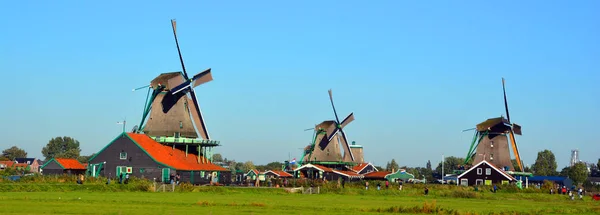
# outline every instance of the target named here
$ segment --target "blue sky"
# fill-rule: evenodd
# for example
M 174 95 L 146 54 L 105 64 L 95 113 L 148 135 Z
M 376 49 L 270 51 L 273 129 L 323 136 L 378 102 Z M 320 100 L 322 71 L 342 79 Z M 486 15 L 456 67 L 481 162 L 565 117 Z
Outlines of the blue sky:
M 192 74 L 212 67 L 214 80 L 195 89 L 212 138 L 222 141 L 223 146 L 216 150 L 226 157 L 240 161 L 252 160 L 260 164 L 301 156 L 300 149 L 310 142 L 312 133 L 302 130 L 333 117 L 326 90 L 332 88 L 338 114 L 345 116 L 354 111 L 356 120 L 345 128 L 349 138 L 364 146 L 366 159 L 378 165 L 383 165 L 394 157 L 401 165 L 424 166 L 428 159 L 437 164 L 442 154 L 465 157 L 473 134 L 460 132 L 486 119 L 504 114 L 501 77 L 505 77 L 512 121 L 523 125 L 523 136 L 516 137 L 525 165 L 532 165 L 539 150 L 550 149 L 555 153 L 560 168 L 568 164 L 571 149 L 580 148 L 582 160 L 596 161 L 600 152 L 595 132 L 600 115 L 600 46 L 599 1 L 507 1 L 503 4 L 478 1 L 443 1 L 424 3 L 413 1 L 346 1 L 171 1 L 161 4 L 138 1 L 42 1 L 32 5 L 18 1 L 3 2 L 0 8 L 0 69 L 6 98 L 0 108 L 0 149 L 16 144 L 35 156 L 41 156 L 41 148 L 54 136 L 71 136 L 81 141 L 82 155 L 97 152 L 122 131 L 117 121 L 128 118 L 127 130 L 140 121 L 146 91 L 132 93 L 131 89 L 145 85 L 160 73 L 181 70 L 169 20 L 176 17 L 180 43 L 188 72 Z

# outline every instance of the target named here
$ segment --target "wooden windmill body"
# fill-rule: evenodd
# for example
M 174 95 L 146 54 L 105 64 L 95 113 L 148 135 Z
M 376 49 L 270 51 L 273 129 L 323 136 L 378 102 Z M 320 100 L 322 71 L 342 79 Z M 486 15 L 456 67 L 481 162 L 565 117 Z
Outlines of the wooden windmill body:
M 175 20 L 172 20 L 173 31 L 183 71 L 177 72 L 162 73 L 150 82 L 147 101 L 139 128 L 136 126 L 133 131 L 135 133 L 143 133 L 153 138 L 158 142 L 169 145 L 183 150 L 187 153 L 197 153 L 199 158 L 201 157 L 210 159 L 210 155 L 207 155 L 211 148 L 219 145 L 219 141 L 211 140 L 195 94 L 194 88 L 206 82 L 212 81 L 212 74 L 210 68 L 197 74 L 190 78 L 187 74 L 183 61 L 177 40 Z
M 508 108 L 506 93 L 504 85 L 505 81 L 502 79 L 505 107 L 507 118 L 501 117 L 487 119 L 487 120 L 477 125 L 475 129 L 475 135 L 468 154 L 465 160 L 465 165 L 471 161 L 474 163 L 478 163 L 484 160 L 497 167 L 506 170 L 515 171 L 516 167 L 512 164 L 510 149 L 512 149 L 519 171 L 523 170 L 522 164 L 515 138 L 515 134 L 521 135 L 521 126 L 515 123 L 511 123 Z
M 340 122 L 333 102 L 331 90 L 329 90 L 329 95 L 336 119 L 334 120 L 327 120 L 320 123 L 314 127 L 315 132 L 313 142 L 308 146 L 305 149 L 304 155 L 302 159 L 302 163 L 315 163 L 324 164 L 347 163 L 356 163 L 354 153 L 349 144 L 343 128 L 355 119 L 353 113 L 349 114 L 344 120 Z M 362 159 L 362 154 L 360 156 Z

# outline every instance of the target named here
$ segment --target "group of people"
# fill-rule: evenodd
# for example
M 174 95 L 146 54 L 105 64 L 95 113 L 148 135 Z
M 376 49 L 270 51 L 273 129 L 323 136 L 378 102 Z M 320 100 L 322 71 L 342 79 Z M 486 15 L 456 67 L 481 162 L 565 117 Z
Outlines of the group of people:
M 571 200 L 574 200 L 575 196 L 574 192 L 577 192 L 579 199 L 583 199 L 583 197 L 585 194 L 585 190 L 582 188 L 581 187 L 577 188 L 574 186 L 573 185 L 570 189 L 565 186 L 561 186 L 563 187 L 557 186 L 555 192 L 555 188 L 551 188 L 550 190 L 550 194 L 559 194 L 568 195 Z

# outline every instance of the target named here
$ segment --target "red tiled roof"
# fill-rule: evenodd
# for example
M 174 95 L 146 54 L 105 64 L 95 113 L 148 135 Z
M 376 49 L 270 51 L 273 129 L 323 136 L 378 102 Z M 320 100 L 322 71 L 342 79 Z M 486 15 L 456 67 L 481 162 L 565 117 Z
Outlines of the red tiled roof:
M 333 169 L 323 166 L 314 164 L 312 165 L 324 171 L 325 172 L 333 172 Z
M 30 166 L 28 164 L 24 163 L 16 163 L 12 166 L 15 167 L 25 167 Z
M 211 171 L 227 171 L 227 169 L 212 163 L 207 159 L 200 157 L 201 162 L 203 159 L 205 163 L 198 163 L 198 156 L 194 154 L 186 154 L 184 151 L 160 144 L 145 134 L 141 134 L 127 133 L 128 136 L 133 140 L 156 161 L 169 166 L 178 170 L 188 170 Z
M 0 161 L 0 164 L 5 164 L 7 168 L 11 167 L 16 163 L 13 161 Z
M 81 164 L 80 162 L 75 159 L 59 158 L 54 158 L 54 160 L 58 163 L 65 169 L 82 170 L 86 170 L 86 167 Z
M 292 177 L 294 176 L 284 171 L 272 170 L 270 170 L 264 173 L 270 172 L 280 177 Z
M 359 172 L 367 166 L 370 164 L 367 163 L 361 163 L 357 165 L 352 167 L 352 170 L 356 172 Z
M 385 178 L 385 176 L 392 173 L 393 172 L 383 171 L 379 171 L 375 172 L 371 172 L 364 175 L 366 179 L 367 178 Z

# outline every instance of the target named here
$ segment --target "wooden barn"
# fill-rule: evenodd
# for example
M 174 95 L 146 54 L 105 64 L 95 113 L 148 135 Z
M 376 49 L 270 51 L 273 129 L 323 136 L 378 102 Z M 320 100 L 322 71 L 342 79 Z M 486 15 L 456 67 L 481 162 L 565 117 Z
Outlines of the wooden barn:
M 114 178 L 122 173 L 141 178 L 152 179 L 156 181 L 161 181 L 165 183 L 169 183 L 173 176 L 180 175 L 180 182 L 186 182 L 194 184 L 207 184 L 212 183 L 231 184 L 231 171 L 212 163 L 207 159 L 192 153 L 188 153 L 180 149 L 161 144 L 145 134 L 127 133 L 122 133 L 94 156 L 89 161 L 90 165 L 103 164 L 98 174 L 102 176 Z
M 43 175 L 60 175 L 65 174 L 72 175 L 85 174 L 87 168 L 76 159 L 60 158 L 53 158 L 44 164 L 41 168 Z
M 458 182 L 459 180 L 459 185 L 466 186 L 481 185 L 504 184 L 508 184 L 512 182 L 516 181 L 516 179 L 502 170 L 489 163 L 485 160 L 481 161 L 457 177 Z

